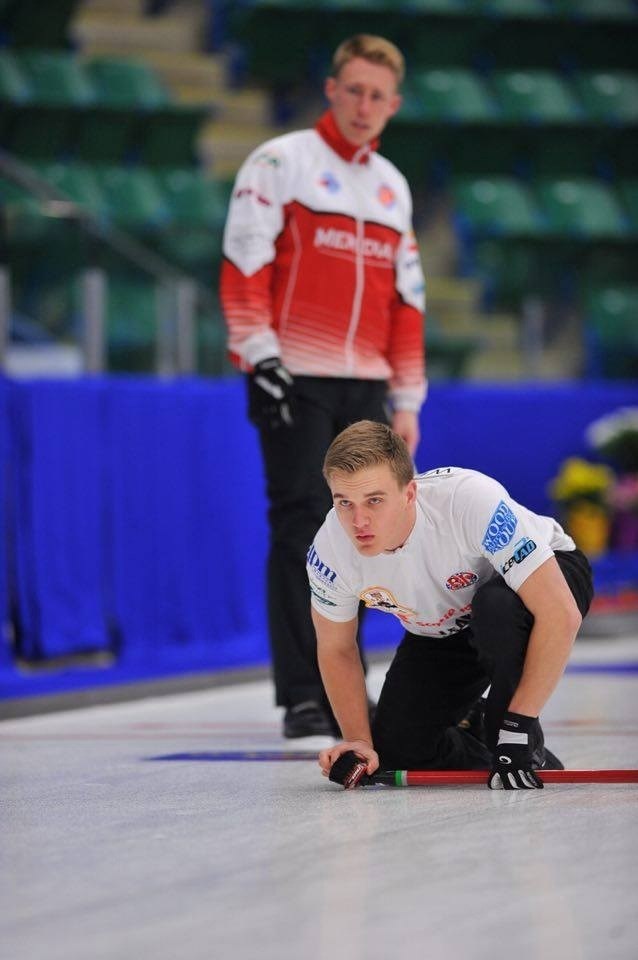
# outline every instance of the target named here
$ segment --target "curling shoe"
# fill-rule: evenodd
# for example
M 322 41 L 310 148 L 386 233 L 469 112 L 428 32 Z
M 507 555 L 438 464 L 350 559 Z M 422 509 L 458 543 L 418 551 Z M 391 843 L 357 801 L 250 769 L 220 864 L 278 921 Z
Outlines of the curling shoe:
M 485 719 L 486 699 L 481 696 L 472 706 L 464 718 L 457 724 L 457 728 L 470 734 L 482 743 L 486 743 L 485 724 Z
M 339 737 L 339 733 L 331 716 L 317 701 L 308 700 L 286 709 L 283 724 L 283 737 L 290 739 L 315 736 Z

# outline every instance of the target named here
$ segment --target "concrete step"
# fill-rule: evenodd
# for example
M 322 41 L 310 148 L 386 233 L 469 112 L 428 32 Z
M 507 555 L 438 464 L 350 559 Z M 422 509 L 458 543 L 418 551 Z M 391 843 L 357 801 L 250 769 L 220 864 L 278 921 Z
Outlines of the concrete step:
M 169 13 L 154 17 L 143 17 L 127 14 L 114 16 L 111 12 L 84 10 L 82 8 L 70 26 L 71 39 L 82 49 L 98 49 L 107 45 L 118 50 L 121 56 L 129 55 L 131 50 L 143 50 L 174 52 L 196 51 L 200 49 L 205 20 L 203 9 L 199 15 L 180 13 Z
M 87 13 L 96 14 L 125 15 L 139 17 L 144 16 L 145 4 L 144 0 L 84 0 L 80 6 L 80 11 L 82 14 Z
M 203 125 L 198 141 L 197 149 L 201 162 L 214 176 L 226 178 L 234 176 L 249 153 L 266 140 L 283 133 L 281 128 L 267 127 L 260 125 L 232 124 L 213 121 Z

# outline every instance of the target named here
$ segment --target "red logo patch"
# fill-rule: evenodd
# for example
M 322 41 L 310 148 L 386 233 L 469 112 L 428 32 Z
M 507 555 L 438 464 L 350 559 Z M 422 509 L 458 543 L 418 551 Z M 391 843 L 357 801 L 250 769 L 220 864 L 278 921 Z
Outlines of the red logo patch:
M 464 572 L 459 572 L 452 575 L 447 579 L 446 584 L 447 589 L 454 591 L 464 588 L 477 582 L 478 576 L 472 572 L 466 571 Z

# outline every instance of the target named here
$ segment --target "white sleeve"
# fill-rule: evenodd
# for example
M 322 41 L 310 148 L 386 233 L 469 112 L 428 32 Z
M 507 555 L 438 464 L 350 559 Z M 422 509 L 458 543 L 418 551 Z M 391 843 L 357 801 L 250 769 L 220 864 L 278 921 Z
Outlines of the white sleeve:
M 256 149 L 246 160 L 238 172 L 229 206 L 224 233 L 223 246 L 224 255 L 235 264 L 245 276 L 251 276 L 264 266 L 273 262 L 275 258 L 275 241 L 282 229 L 285 186 L 287 175 L 285 154 L 270 140 Z
M 325 522 L 318 532 L 307 556 L 307 572 L 310 586 L 312 607 L 326 619 L 337 622 L 348 622 L 358 615 L 359 597 L 352 590 L 343 575 L 344 562 L 338 559 Z
M 456 493 L 454 511 L 459 518 L 466 549 L 487 559 L 497 573 L 503 576 L 508 585 L 516 591 L 534 571 L 553 555 L 546 518 L 541 518 L 511 498 L 505 488 L 495 480 L 482 474 L 475 473 L 463 481 Z

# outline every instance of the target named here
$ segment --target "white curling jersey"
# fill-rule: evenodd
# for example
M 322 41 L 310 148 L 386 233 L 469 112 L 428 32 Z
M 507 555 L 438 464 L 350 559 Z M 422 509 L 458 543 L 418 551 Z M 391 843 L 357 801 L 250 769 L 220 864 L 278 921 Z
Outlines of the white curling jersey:
M 416 523 L 408 539 L 400 549 L 368 558 L 360 554 L 340 524 L 334 508 L 329 512 L 308 553 L 307 568 L 314 610 L 331 621 L 346 622 L 356 618 L 360 599 L 369 607 L 395 615 L 410 633 L 438 637 L 453 634 L 466 627 L 471 618 L 472 599 L 478 587 L 499 573 L 515 592 L 531 574 L 557 550 L 575 550 L 575 543 L 553 518 L 537 515 L 511 498 L 503 486 L 494 479 L 476 471 L 448 466 L 417 476 Z

